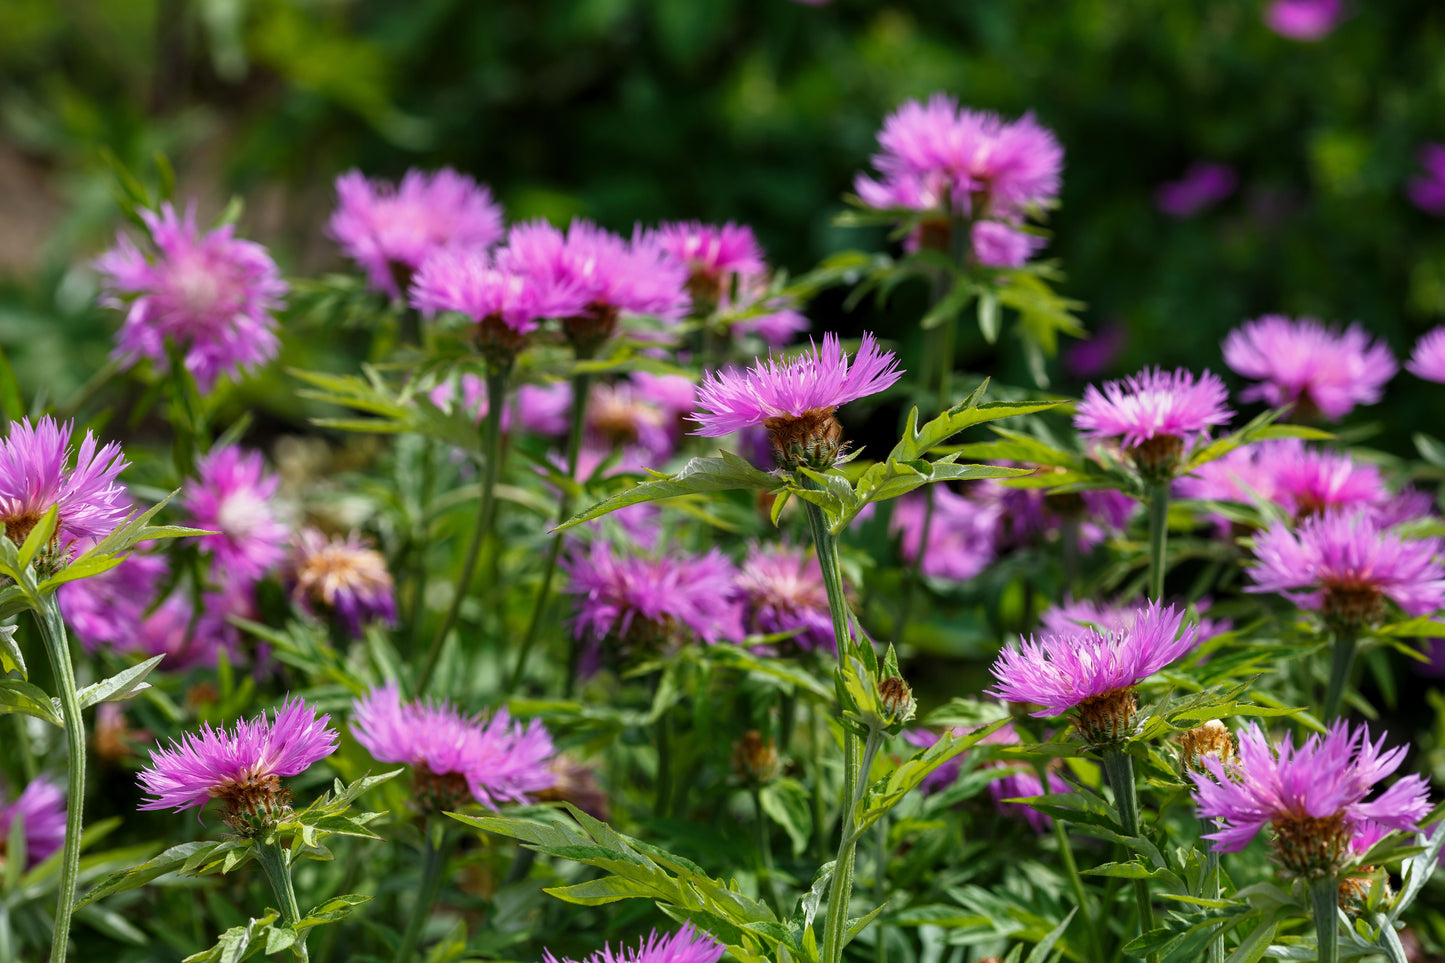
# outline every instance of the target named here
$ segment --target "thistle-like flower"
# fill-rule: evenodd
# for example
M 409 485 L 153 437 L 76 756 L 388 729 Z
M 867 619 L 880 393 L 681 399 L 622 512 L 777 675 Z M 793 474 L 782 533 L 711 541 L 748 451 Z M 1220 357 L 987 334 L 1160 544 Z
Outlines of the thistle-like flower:
M 1238 734 L 1238 765 L 1230 765 L 1216 756 L 1203 757 L 1204 773 L 1191 773 L 1200 818 L 1215 820 L 1219 830 L 1206 836 L 1219 852 L 1239 852 L 1268 824 L 1272 827 L 1275 857 L 1288 872 L 1310 878 L 1333 876 L 1350 857 L 1352 838 L 1366 819 L 1390 830 L 1413 831 L 1430 809 L 1425 780 L 1417 774 L 1404 777 L 1368 802 L 1375 785 L 1398 768 L 1406 753 L 1404 746 L 1384 751 L 1384 737 L 1373 744 L 1366 726 L 1355 730 L 1340 720 L 1323 736 L 1314 733 L 1296 748 L 1290 735 L 1273 747 L 1255 723 L 1249 723 Z
M 19 795 L 8 802 L 0 802 L 0 868 L 4 867 L 7 857 L 7 847 L 12 827 L 17 820 L 22 823 L 26 868 L 33 867 L 60 849 L 65 842 L 66 804 L 63 790 L 47 776 L 41 775 L 30 781 Z
M 290 531 L 277 514 L 275 498 L 281 476 L 266 471 L 261 453 L 228 444 L 196 459 L 196 481 L 187 484 L 182 503 L 194 527 L 213 532 L 199 537 L 200 547 L 211 554 L 214 574 L 223 584 L 250 583 L 261 579 L 284 559 Z
M 128 367 L 144 356 L 161 370 L 168 368 L 167 340 L 183 352 L 183 364 L 203 393 L 209 391 L 219 376 L 238 377 L 244 370 L 269 362 L 280 350 L 273 313 L 280 308 L 288 288 L 272 258 L 260 244 L 235 238 L 233 225 L 224 225 L 203 234 L 196 226 L 194 207 L 181 218 L 169 203 L 158 212 L 140 210 L 156 251 L 150 259 L 127 236 L 119 235 L 116 246 L 94 262 L 104 279 L 102 304 L 128 310 L 112 356 Z
M 1137 707 L 1135 687 L 1154 673 L 1194 649 L 1200 639 L 1197 626 L 1184 626 L 1181 612 L 1155 602 L 1138 611 L 1132 624 L 1115 629 L 1103 626 L 1079 626 L 1072 630 L 1028 638 L 1004 648 L 991 669 L 998 683 L 988 694 L 1013 702 L 1039 704 L 1034 716 L 1057 716 L 1073 710 L 1075 725 L 1088 744 L 1102 746 L 1126 741 L 1134 729 Z
M 1384 616 L 1387 599 L 1413 617 L 1427 614 L 1445 606 L 1445 568 L 1436 560 L 1443 544 L 1439 538 L 1412 539 L 1385 527 L 1371 513 L 1358 511 L 1331 511 L 1305 519 L 1294 532 L 1286 524 L 1275 524 L 1255 538 L 1255 563 L 1247 572 L 1254 584 L 1245 591 L 1281 593 L 1303 608 L 1320 611 L 1329 623 L 1351 629 L 1375 623 Z
M 768 431 L 779 466 L 791 471 L 802 464 L 823 471 L 833 465 L 842 447 L 842 428 L 833 416 L 838 406 L 884 390 L 903 374 L 893 353 L 879 349 L 872 335 L 865 334 L 851 364 L 834 333 L 825 334 L 822 344 L 791 358 L 758 360 L 745 373 L 733 368 L 705 375 L 698 396 L 700 411 L 693 417 L 700 427 L 693 434 L 712 437 L 723 436 L 753 425 L 763 425 Z
M 6 536 L 19 547 L 50 508 L 58 508 L 58 526 L 50 547 L 64 551 L 77 538 L 102 538 L 122 522 L 131 509 L 130 497 L 116 478 L 127 464 L 117 443 L 100 446 L 88 430 L 72 458 L 70 423 L 60 424 L 46 415 L 33 426 L 27 418 L 11 424 L 6 437 L 0 441 L 0 519 Z
M 1182 368 L 1170 373 L 1155 367 L 1122 380 L 1106 382 L 1101 390 L 1089 384 L 1074 416 L 1074 426 L 1093 438 L 1119 438 L 1142 474 L 1156 481 L 1171 478 L 1187 444 L 1211 428 L 1228 423 L 1232 413 L 1225 405 L 1227 394 L 1223 381 L 1206 370 L 1199 378 Z
M 288 570 L 293 600 L 305 610 L 334 613 L 353 636 L 360 636 L 368 623 L 394 624 L 396 617 L 394 583 L 383 556 L 373 548 L 357 533 L 329 538 L 318 529 L 308 528 L 298 534 L 293 544 Z
M 735 278 L 761 274 L 766 271 L 763 251 L 750 227 L 729 222 L 720 226 L 691 221 L 666 223 L 647 235 L 664 253 L 685 265 L 689 273 L 687 287 L 693 299 L 694 309 L 717 305 L 727 294 Z
M 718 963 L 726 948 L 706 933 L 697 931 L 690 923 L 686 923 L 674 934 L 659 934 L 655 931 L 634 949 L 622 946 L 615 950 L 607 946 L 578 962 L 564 957 L 560 960 L 549 951 L 544 951 L 543 963 Z
M 1418 340 L 1406 365 L 1406 369 L 1420 378 L 1436 382 L 1445 382 L 1445 326 L 1434 328 Z M 1445 200 L 1442 200 L 1442 210 L 1445 210 Z
M 1260 382 L 1241 393 L 1243 400 L 1262 400 L 1273 407 L 1294 403 L 1296 416 L 1340 420 L 1357 406 L 1378 403 L 1385 385 L 1397 372 L 1397 363 L 1386 344 L 1374 342 L 1357 323 L 1342 332 L 1309 318 L 1294 321 L 1280 315 L 1266 315 L 1230 332 L 1223 344 L 1224 359 L 1231 369 L 1244 377 Z
M 412 169 L 405 174 L 399 185 L 368 179 L 355 169 L 342 175 L 335 181 L 339 204 L 328 225 L 328 233 L 340 243 L 345 253 L 366 270 L 371 287 L 398 298 L 404 295 L 413 273 L 436 251 L 450 249 L 486 249 L 502 237 L 502 213 L 487 187 L 467 176 L 446 168 L 430 173 Z
M 829 604 L 820 566 L 816 556 L 792 545 L 784 544 L 756 545 L 751 547 L 736 579 L 736 589 L 742 600 L 744 623 L 748 632 L 767 635 L 785 632 L 796 632 L 787 642 L 796 649 L 833 652 L 835 645 Z
M 555 752 L 549 733 L 538 720 L 526 725 L 512 721 L 505 707 L 488 717 L 465 715 L 445 701 L 402 701 L 396 684 L 392 681 L 363 695 L 353 703 L 352 732 L 377 761 L 409 764 L 413 768 L 416 799 L 425 811 L 454 809 L 469 793 L 477 802 L 494 809 L 502 802 L 524 802 L 528 795 L 553 787 L 557 778 L 549 767 Z
M 329 716 L 318 714 L 301 699 L 288 697 L 268 720 L 264 712 L 253 720 L 239 720 L 233 728 L 217 729 L 203 723 L 199 733 L 186 733 L 168 748 L 152 749 L 150 766 L 139 771 L 139 783 L 150 796 L 138 807 L 143 810 L 202 808 L 212 799 L 222 800 L 228 809 L 224 820 L 239 835 L 254 836 L 289 810 L 289 791 L 280 786 L 280 778 L 297 775 L 336 750 L 337 732 L 328 728 Z
M 1364 508 L 1376 514 L 1389 511 L 1398 498 L 1387 487 L 1379 469 L 1370 464 L 1358 462 L 1345 453 L 1307 446 L 1300 439 L 1280 439 L 1243 446 L 1176 481 L 1176 490 L 1182 497 L 1247 503 L 1272 502 L 1297 520 L 1332 509 Z

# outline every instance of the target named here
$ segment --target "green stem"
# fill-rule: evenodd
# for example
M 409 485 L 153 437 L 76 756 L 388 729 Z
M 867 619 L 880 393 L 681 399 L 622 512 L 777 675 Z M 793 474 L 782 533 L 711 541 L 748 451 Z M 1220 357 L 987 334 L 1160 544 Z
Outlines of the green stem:
M 1072 845 L 1063 821 L 1056 818 L 1053 822 L 1059 853 L 1080 913 L 1083 917 L 1090 944 L 1093 950 L 1092 959 L 1103 959 L 1105 955 L 1098 931 L 1092 908 L 1087 897 L 1072 849 Z M 1047 788 L 1048 783 L 1045 777 L 1040 783 Z
M 1338 716 L 1349 681 L 1358 645 L 1358 637 L 1354 630 L 1349 628 L 1338 628 L 1335 632 L 1330 675 L 1323 705 L 1323 720 L 1327 723 L 1332 721 Z
M 875 905 L 883 905 L 887 897 L 887 874 L 889 859 L 888 834 L 888 816 L 885 814 L 878 819 L 876 830 L 874 899 Z M 888 955 L 886 937 L 882 922 L 879 921 L 875 935 L 875 963 L 887 963 Z
M 668 709 L 663 709 L 656 723 L 655 736 L 658 759 L 656 794 L 654 809 L 654 816 L 660 819 L 668 816 L 671 798 L 672 774 L 672 750 L 671 715 Z
M 34 780 L 38 773 L 38 767 L 34 754 L 26 721 L 28 717 L 19 713 L 11 714 L 11 721 L 15 732 L 13 744 L 19 752 L 22 774 L 26 783 Z
M 1149 549 L 1149 598 L 1156 601 L 1162 600 L 1166 565 L 1167 519 L 1170 494 L 1168 482 L 1151 485 L 1148 498 Z
M 543 575 L 528 626 L 508 683 L 508 691 L 514 691 L 519 685 L 550 599 L 550 595 L 564 536 L 558 533 L 553 536 L 544 565 Z M 591 374 L 577 374 L 572 377 L 572 407 L 567 449 L 568 479 L 576 483 L 586 419 L 586 410 L 590 395 Z M 571 515 L 572 498 L 569 490 L 563 489 L 559 501 L 558 524 L 566 521 Z M 573 650 L 569 659 L 569 672 L 564 684 L 564 692 L 570 696 L 574 685 L 577 643 L 574 638 L 571 644 Z
M 856 783 L 850 787 L 829 892 L 827 914 L 820 963 L 840 963 L 846 941 L 847 917 L 852 888 L 857 841 L 858 804 L 861 800 L 874 759 L 883 741 L 883 733 L 876 729 L 871 731 L 866 741 Z
M 1338 947 L 1339 926 L 1338 921 L 1338 881 L 1332 874 L 1310 882 L 1310 892 L 1317 937 L 1317 963 L 1338 963 L 1339 954 Z
M 272 835 L 264 839 L 258 838 L 254 844 L 254 851 L 278 900 L 282 922 L 293 929 L 302 919 L 293 884 L 288 857 L 276 837 Z M 297 940 L 292 946 L 293 956 L 298 963 L 307 963 L 309 958 L 305 943 L 306 932 L 298 932 Z
M 492 532 L 495 519 L 495 487 L 500 474 L 501 452 L 501 423 L 508 371 L 506 367 L 489 367 L 486 380 L 489 409 L 483 424 L 483 446 L 485 462 L 476 523 L 471 534 L 451 602 L 444 618 L 429 648 L 416 684 L 417 694 L 425 692 L 435 669 L 446 639 L 456 622 L 461 607 L 469 591 L 482 544 Z
M 1205 876 L 1205 896 L 1218 901 L 1221 897 L 1220 859 L 1219 853 L 1210 842 L 1206 857 Z M 1222 927 L 1210 942 L 1208 957 L 1209 963 L 1223 963 L 1225 958 L 1224 931 Z
M 426 838 L 423 860 L 421 887 L 419 891 L 404 933 L 393 958 L 395 963 L 408 963 L 415 955 L 420 936 L 438 894 L 445 875 L 443 871 L 447 860 L 450 838 L 445 827 L 429 819 L 425 828 Z
M 775 871 L 770 836 L 768 829 L 766 816 L 761 804 L 761 786 L 753 781 L 750 787 L 754 807 L 758 849 L 761 857 L 763 874 L 767 881 L 767 890 L 774 908 L 781 918 L 785 916 L 786 910 Z
M 1121 828 L 1124 835 L 1137 837 L 1141 835 L 1141 831 L 1132 757 L 1120 749 L 1105 749 L 1102 756 L 1105 773 L 1113 791 Z M 1135 879 L 1133 883 L 1138 910 L 1140 935 L 1154 929 L 1154 913 L 1147 879 Z M 1152 963 L 1158 959 L 1158 953 L 1151 953 L 1148 957 Z
M 53 594 L 44 600 L 36 616 L 53 672 L 64 723 L 67 746 L 67 779 L 66 826 L 51 952 L 52 963 L 63 963 L 67 956 L 69 931 L 76 894 L 82 837 L 86 766 L 86 744 L 84 724 L 78 697 L 78 689 L 66 631 L 56 598 Z

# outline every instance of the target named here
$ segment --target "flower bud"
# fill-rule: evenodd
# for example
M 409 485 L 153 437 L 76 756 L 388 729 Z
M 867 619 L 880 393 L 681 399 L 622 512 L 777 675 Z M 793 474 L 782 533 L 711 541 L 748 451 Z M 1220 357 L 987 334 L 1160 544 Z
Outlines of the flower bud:
M 748 730 L 741 739 L 733 744 L 732 761 L 734 770 L 749 784 L 761 785 L 770 782 L 777 777 L 780 769 L 780 759 L 772 739 L 765 740 L 758 730 Z
M 910 687 L 900 676 L 888 676 L 879 682 L 878 690 L 883 709 L 889 718 L 887 723 L 894 725 L 905 723 L 913 717 L 916 709 L 916 703 Z
M 1229 763 L 1234 755 L 1234 742 L 1229 730 L 1219 719 L 1211 719 L 1201 725 L 1180 734 L 1177 738 L 1180 749 L 1180 763 L 1185 771 L 1203 772 L 1205 768 L 1203 762 L 1204 756 L 1214 756 L 1222 763 Z

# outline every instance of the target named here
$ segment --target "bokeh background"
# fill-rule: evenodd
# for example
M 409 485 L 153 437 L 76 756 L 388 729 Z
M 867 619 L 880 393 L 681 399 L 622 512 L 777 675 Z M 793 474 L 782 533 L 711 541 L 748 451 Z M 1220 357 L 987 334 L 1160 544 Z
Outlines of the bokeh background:
M 839 248 L 886 246 L 882 233 L 833 225 L 855 173 L 866 165 L 880 119 L 903 99 L 946 89 L 967 105 L 1014 115 L 1030 109 L 1059 134 L 1067 153 L 1063 193 L 1047 255 L 1061 260 L 1087 326 L 1121 348 L 1081 374 L 1121 374 L 1148 363 L 1220 367 L 1219 339 L 1243 319 L 1271 311 L 1365 324 L 1403 354 L 1445 311 L 1445 221 L 1413 206 L 1406 193 L 1422 144 L 1445 137 L 1445 5 L 1424 0 L 1354 2 L 1332 32 L 1312 43 L 1279 36 L 1265 24 L 1263 0 L 971 0 L 967 3 L 745 0 L 0 0 L 0 342 L 28 391 L 72 392 L 104 358 L 117 318 L 94 307 L 96 280 L 85 264 L 112 240 L 120 219 L 110 156 L 148 181 L 158 150 L 175 166 L 178 197 L 196 196 L 203 216 L 217 214 L 233 194 L 246 201 L 241 230 L 271 245 L 289 274 L 311 276 L 345 267 L 323 230 L 336 174 L 353 167 L 392 178 L 411 166 L 453 165 L 490 184 L 512 217 L 588 215 L 615 229 L 666 218 L 736 219 L 752 224 L 776 263 L 798 274 Z M 815 329 L 911 331 L 927 294 L 919 286 L 881 309 L 871 303 L 843 313 L 841 292 L 825 293 L 813 306 Z M 1184 217 L 1161 211 L 1155 192 L 1201 160 L 1229 165 L 1238 178 L 1232 193 Z M 1378 412 L 1381 446 L 1409 448 L 1408 425 L 1445 414 L 1438 394 L 1403 376 Z M 1006 343 L 996 355 L 975 341 L 976 368 L 1022 384 L 1028 377 Z M 275 396 L 263 382 L 253 401 Z

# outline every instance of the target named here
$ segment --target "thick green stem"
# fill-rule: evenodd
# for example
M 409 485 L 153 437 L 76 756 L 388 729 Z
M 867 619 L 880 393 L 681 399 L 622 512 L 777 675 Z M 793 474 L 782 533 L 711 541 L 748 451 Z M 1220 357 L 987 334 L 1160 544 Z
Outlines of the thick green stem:
M 846 654 L 851 648 L 850 618 L 839 569 L 836 540 L 830 532 L 825 513 L 821 507 L 809 502 L 804 502 L 829 604 L 840 671 Z M 857 778 L 858 766 L 858 738 L 845 728 L 844 733 L 845 770 L 843 790 L 845 794 L 840 812 L 846 815 L 850 811 L 852 787 Z
M 786 910 L 775 871 L 767 818 L 761 803 L 761 786 L 754 781 L 750 786 L 753 803 L 758 847 L 762 866 L 762 873 L 767 883 L 767 890 L 773 907 L 780 917 L 786 917 Z
M 293 928 L 302 919 L 293 884 L 287 854 L 282 848 L 278 840 L 273 836 L 266 839 L 257 839 L 254 844 L 254 850 L 280 905 L 279 909 L 283 923 Z M 307 963 L 309 958 L 305 943 L 306 934 L 299 931 L 296 942 L 291 946 L 294 959 L 300 963 Z
M 883 732 L 873 729 L 866 740 L 856 782 L 847 789 L 848 798 L 840 833 L 840 840 L 829 890 L 827 915 L 820 959 L 821 963 L 840 963 L 846 942 L 848 909 L 852 891 L 857 841 L 858 804 L 861 800 L 872 765 L 883 739 Z
M 1339 714 L 1345 693 L 1349 683 L 1358 644 L 1358 637 L 1355 631 L 1349 628 L 1340 628 L 1335 631 L 1330 675 L 1323 705 L 1322 719 L 1327 723 L 1335 719 Z
M 76 894 L 82 837 L 86 766 L 86 738 L 76 679 L 64 624 L 55 595 L 45 599 L 36 616 L 53 672 L 64 723 L 67 746 L 67 779 L 66 826 L 51 952 L 52 963 L 64 963 L 68 948 L 68 936 Z
M 1338 881 L 1332 874 L 1310 882 L 1310 892 L 1317 937 L 1317 963 L 1338 963 L 1339 954 L 1338 945 L 1339 926 L 1338 917 Z
M 492 532 L 495 518 L 495 490 L 501 467 L 501 423 L 508 371 L 505 367 L 491 367 L 486 379 L 489 408 L 482 427 L 483 447 L 485 462 L 476 522 L 467 545 L 462 568 L 459 574 L 452 600 L 428 651 L 416 684 L 417 694 L 425 692 L 433 674 L 446 639 L 456 622 L 462 605 L 469 592 L 482 545 Z
M 1168 482 L 1151 485 L 1148 500 L 1149 549 L 1149 598 L 1156 601 L 1162 600 L 1166 565 L 1167 521 L 1170 494 Z
M 1105 773 L 1113 792 L 1122 832 L 1127 836 L 1140 836 L 1141 831 L 1132 757 L 1120 749 L 1105 749 L 1102 756 Z M 1133 883 L 1138 910 L 1140 935 L 1154 929 L 1154 913 L 1147 879 L 1135 879 Z M 1151 953 L 1148 958 L 1152 963 L 1158 959 L 1158 953 Z
M 878 819 L 875 830 L 876 838 L 875 860 L 874 905 L 883 905 L 887 898 L 887 873 L 889 860 L 888 833 L 888 817 L 886 813 Z M 875 935 L 875 963 L 887 963 L 887 946 L 886 935 L 883 924 L 879 921 Z
M 521 681 L 551 596 L 551 590 L 564 537 L 560 532 L 553 536 L 545 559 L 542 579 L 527 629 L 508 683 L 508 691 L 514 691 Z M 572 411 L 567 447 L 567 464 L 569 480 L 576 482 L 586 420 L 586 410 L 590 394 L 591 374 L 575 374 L 572 379 Z M 569 490 L 563 489 L 559 501 L 558 525 L 570 518 L 572 508 L 572 497 Z M 573 640 L 568 674 L 564 684 L 564 693 L 571 695 L 576 671 L 577 642 Z
M 438 894 L 445 875 L 443 871 L 447 861 L 450 837 L 445 827 L 429 820 L 425 828 L 426 840 L 424 852 L 421 885 L 404 933 L 393 958 L 395 963 L 407 963 L 414 958 L 420 936 Z

